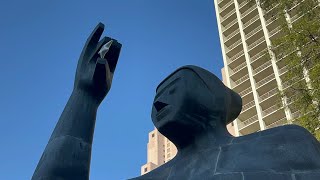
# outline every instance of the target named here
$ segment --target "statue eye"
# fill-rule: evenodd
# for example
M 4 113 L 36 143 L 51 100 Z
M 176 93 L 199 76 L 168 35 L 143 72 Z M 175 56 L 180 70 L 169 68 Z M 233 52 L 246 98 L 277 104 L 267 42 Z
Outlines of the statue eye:
M 169 94 L 173 94 L 175 92 L 175 88 L 174 88 L 170 90 L 169 93 Z

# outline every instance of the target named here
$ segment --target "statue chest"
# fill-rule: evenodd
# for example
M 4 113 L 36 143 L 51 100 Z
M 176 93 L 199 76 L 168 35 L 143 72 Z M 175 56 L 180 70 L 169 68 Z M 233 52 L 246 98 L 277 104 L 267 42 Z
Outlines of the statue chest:
M 179 179 L 194 180 L 202 179 L 219 180 L 229 179 L 236 180 L 261 180 L 265 179 L 280 180 L 305 179 L 316 180 L 320 179 L 320 147 L 319 142 L 312 138 L 310 134 L 303 129 L 293 126 L 288 126 L 253 134 L 252 135 L 235 138 L 230 144 L 205 150 L 191 153 L 183 158 L 176 159 L 173 163 L 165 165 L 151 172 L 145 176 L 138 177 L 141 179 L 151 179 L 158 180 L 162 179 L 175 180 Z

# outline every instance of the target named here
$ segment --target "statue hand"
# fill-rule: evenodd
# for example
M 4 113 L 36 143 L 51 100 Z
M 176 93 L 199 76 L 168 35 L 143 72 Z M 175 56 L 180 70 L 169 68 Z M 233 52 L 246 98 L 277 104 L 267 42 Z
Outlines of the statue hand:
M 113 76 L 118 59 L 120 54 L 121 44 L 115 40 L 108 37 L 105 37 L 99 41 L 104 29 L 104 25 L 101 23 L 99 23 L 88 38 L 80 56 L 77 67 L 74 87 L 74 91 L 83 91 L 90 96 L 100 104 L 109 91 L 111 87 Z M 104 54 L 102 59 L 99 54 L 100 49 L 106 44 L 111 45 L 109 49 L 105 55 Z

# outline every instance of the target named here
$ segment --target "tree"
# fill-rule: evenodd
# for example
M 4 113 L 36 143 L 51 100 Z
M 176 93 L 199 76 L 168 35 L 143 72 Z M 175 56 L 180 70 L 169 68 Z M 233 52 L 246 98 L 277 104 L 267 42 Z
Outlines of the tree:
M 281 29 L 282 35 L 274 39 L 271 43 L 272 44 L 269 48 L 269 52 L 271 56 L 275 56 L 285 62 L 288 71 L 282 81 L 283 81 L 284 89 L 280 91 L 282 97 L 284 97 L 290 105 L 290 109 L 301 111 L 301 116 L 295 118 L 294 122 L 306 128 L 320 141 L 320 77 L 320 20 L 320 0 L 257 0 L 258 5 L 264 10 L 266 19 L 269 18 L 276 20 Z M 248 0 L 252 3 L 256 3 L 255 0 Z

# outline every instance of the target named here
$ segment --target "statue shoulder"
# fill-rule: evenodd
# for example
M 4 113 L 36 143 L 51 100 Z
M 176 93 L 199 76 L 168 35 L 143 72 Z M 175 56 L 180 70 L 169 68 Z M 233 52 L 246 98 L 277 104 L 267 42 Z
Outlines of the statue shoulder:
M 238 137 L 236 137 L 233 141 L 234 144 L 242 143 L 246 143 L 256 141 L 264 141 L 269 139 L 273 139 L 277 141 L 281 141 L 285 139 L 281 138 L 281 137 L 285 137 L 286 140 L 293 139 L 297 140 L 300 139 L 306 139 L 313 140 L 315 139 L 311 133 L 309 131 L 302 127 L 297 125 L 285 125 L 283 126 L 279 126 L 274 128 L 268 129 L 250 134 Z
M 258 132 L 234 139 L 232 143 L 224 147 L 222 147 L 219 159 L 217 170 L 219 173 L 238 172 L 248 172 L 267 171 L 271 170 L 279 172 L 283 172 L 293 170 L 320 170 L 320 144 L 305 128 L 295 125 L 286 125 Z
M 280 140 L 296 140 L 294 141 L 301 140 L 315 140 L 314 136 L 307 130 L 301 126 L 295 125 L 291 124 L 293 125 L 286 125 L 277 127 L 263 131 L 260 132 L 260 138 L 266 138 L 266 139 L 274 137 L 279 139 Z

